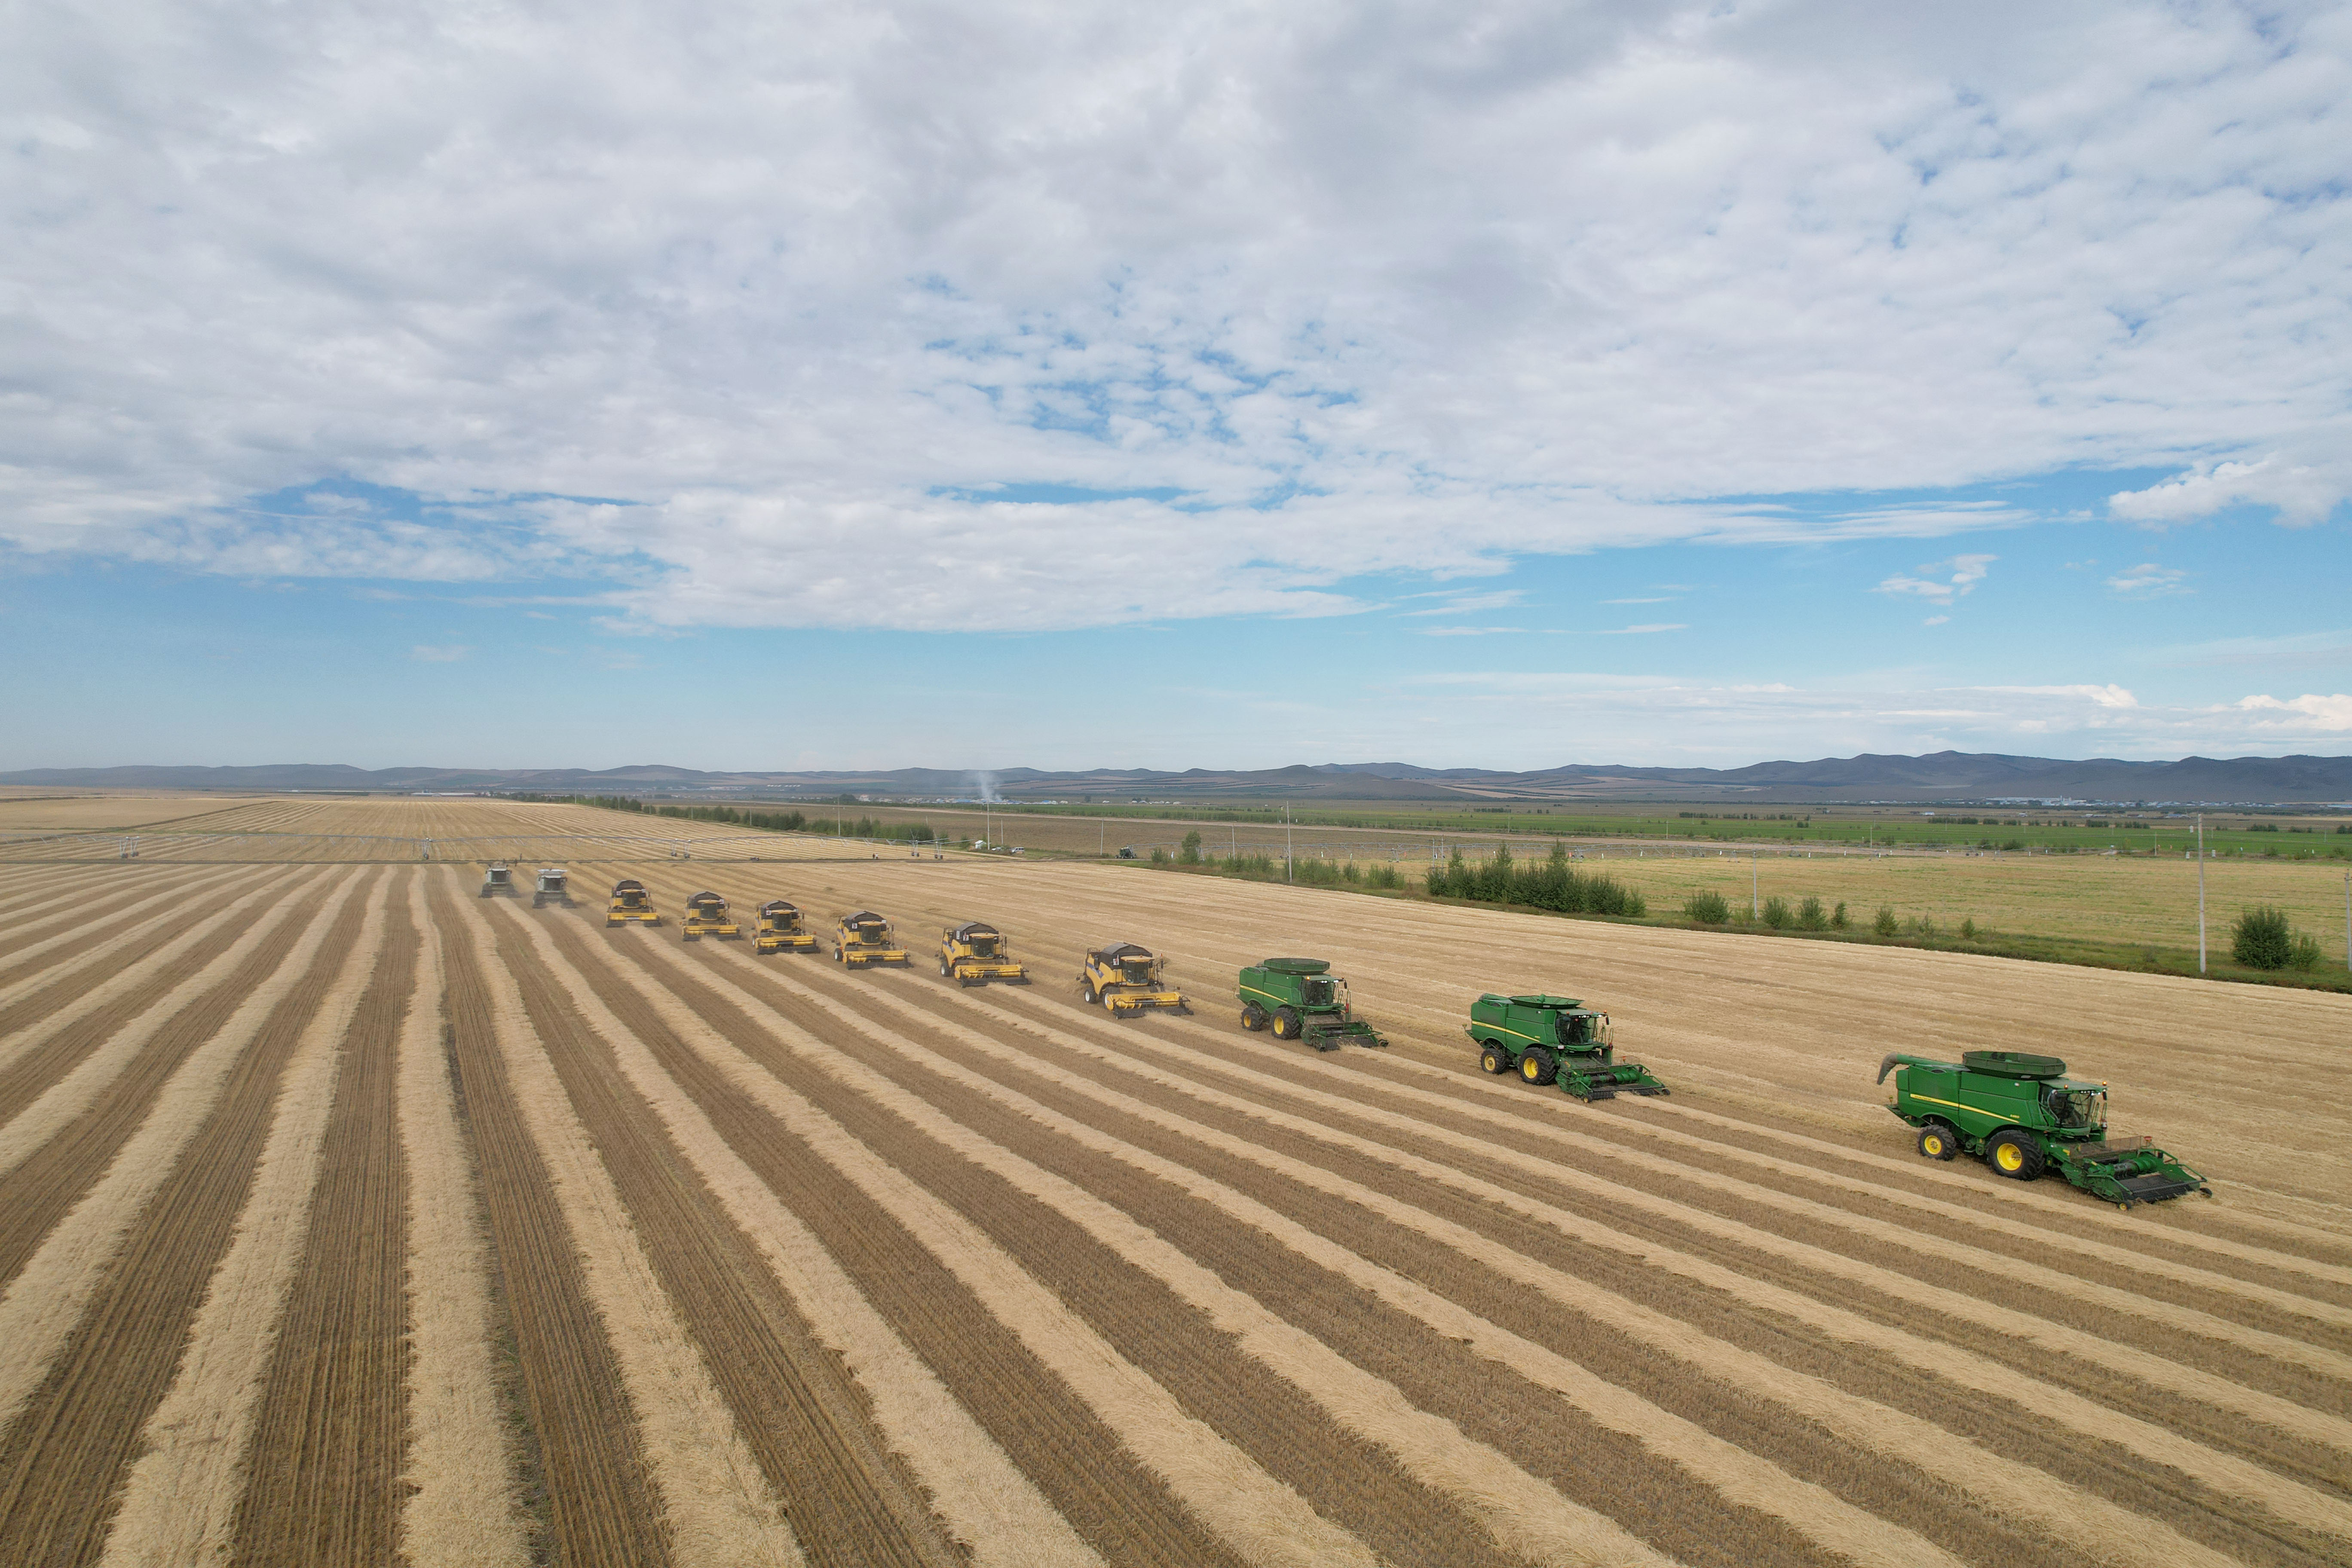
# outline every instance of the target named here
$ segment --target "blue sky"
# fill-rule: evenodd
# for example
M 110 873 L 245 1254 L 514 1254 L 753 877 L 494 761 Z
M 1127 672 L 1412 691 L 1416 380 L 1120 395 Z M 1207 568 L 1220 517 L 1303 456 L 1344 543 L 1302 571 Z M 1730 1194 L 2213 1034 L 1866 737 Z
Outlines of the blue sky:
M 697 5 L 691 26 L 595 4 L 545 17 L 424 4 L 397 39 L 354 8 L 230 9 L 202 30 L 130 5 L 37 17 L 1 76 L 9 417 L 0 428 L 0 605 L 16 653 L 0 768 L 162 762 L 728 767 L 1686 763 L 1945 748 L 2135 757 L 2346 750 L 2352 742 L 2352 235 L 2342 182 L 2352 27 L 2341 7 L 2001 6 L 1900 13 L 1823 3 L 1643 6 L 1229 7 L 1144 14 L 893 7 Z

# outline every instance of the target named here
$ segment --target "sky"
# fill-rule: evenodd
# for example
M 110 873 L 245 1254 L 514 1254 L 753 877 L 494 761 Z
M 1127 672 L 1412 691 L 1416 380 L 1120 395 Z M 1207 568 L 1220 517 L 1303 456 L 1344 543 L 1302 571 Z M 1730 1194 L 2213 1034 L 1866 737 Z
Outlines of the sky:
M 2352 11 L 2339 5 L 1442 4 L 1122 6 L 911 5 L 94 4 L 12 12 L 0 76 L 0 607 L 15 672 L 0 688 L 0 769 L 140 763 L 772 768 L 1252 766 L 1349 760 L 1522 769 L 1580 762 L 1695 765 L 1937 749 L 2134 758 L 2352 751 Z

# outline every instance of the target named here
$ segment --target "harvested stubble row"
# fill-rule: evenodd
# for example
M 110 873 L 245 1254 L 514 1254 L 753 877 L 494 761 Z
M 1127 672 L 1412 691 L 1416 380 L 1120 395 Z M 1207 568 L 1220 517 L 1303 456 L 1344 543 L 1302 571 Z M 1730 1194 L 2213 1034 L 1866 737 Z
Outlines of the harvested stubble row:
M 596 885 L 572 910 L 477 900 L 478 869 L 76 868 L 12 884 L 21 909 L 96 915 L 91 932 L 26 928 L 0 961 L 0 1562 L 561 1563 L 2312 1563 L 2352 1558 L 2352 1217 L 2298 1162 L 2341 1130 L 2323 1105 L 2273 1154 L 2248 1105 L 2211 1106 L 2223 1202 L 2129 1217 L 1911 1156 L 1865 1081 L 1884 1049 L 1968 1045 L 1996 1002 L 2027 1049 L 2076 1029 L 2121 1103 L 2187 1106 L 2141 1089 L 2211 1051 L 2219 1032 L 2281 1088 L 2310 1073 L 2338 1016 L 2305 999 L 2219 1011 L 2198 988 L 1956 959 L 1646 931 L 1064 866 L 831 858 L 810 863 L 631 865 L 666 909 L 708 885 L 743 907 L 785 895 L 824 921 L 871 905 L 917 940 L 930 923 L 991 918 L 1048 984 L 984 993 L 602 925 Z M 1201 1002 L 1267 951 L 1332 955 L 1394 1043 L 1390 1053 L 1311 1058 L 1218 1016 L 1115 1023 L 1050 983 L 1106 934 L 1149 941 Z M 1596 992 L 1677 1089 L 1674 1100 L 1590 1108 L 1477 1077 L 1459 1043 L 1459 997 L 1488 985 Z M 611 814 L 478 802 L 310 803 L 247 808 L 297 832 L 453 837 L 612 831 Z M 707 826 L 626 821 L 627 834 L 683 843 Z

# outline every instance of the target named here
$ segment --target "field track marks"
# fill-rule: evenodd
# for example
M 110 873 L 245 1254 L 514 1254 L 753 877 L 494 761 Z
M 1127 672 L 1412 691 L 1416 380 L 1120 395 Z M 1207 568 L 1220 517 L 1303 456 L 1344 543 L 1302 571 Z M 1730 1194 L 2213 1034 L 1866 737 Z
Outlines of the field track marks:
M 2210 1293 L 2259 1303 L 2286 1313 L 2338 1328 L 2352 1327 L 2352 1307 L 2184 1264 L 2087 1237 L 2069 1236 L 2064 1244 L 2069 1256 L 2099 1259 L 2132 1275 L 2165 1279 Z M 1755 1194 L 1759 1191 L 1719 1173 L 1695 1171 L 1685 1163 L 1640 1151 L 1633 1142 L 1638 1136 L 1735 1163 L 1819 1183 L 1824 1173 L 1819 1168 L 1653 1123 L 1649 1113 L 1682 1114 L 1683 1108 L 1659 1102 L 1598 1131 L 1620 1154 L 1653 1170 L 1667 1167 L 1701 1184 Z M 1843 1174 L 1836 1178 L 1839 1195 L 1869 1198 L 1958 1223 L 1956 1228 L 2005 1236 L 2041 1250 L 2051 1244 L 2050 1229 L 1896 1187 Z M 1772 1189 L 1770 1205 L 1817 1217 L 1834 1211 L 1834 1223 L 1879 1237 L 1916 1238 L 1917 1231 Z M 2030 1260 L 1983 1248 L 1968 1247 L 1969 1254 L 1980 1263 L 1996 1258 L 2011 1271 L 2030 1271 L 2045 1286 L 2057 1276 Z M 1477 1107 L 1456 1095 L 1444 1095 L 1398 1083 L 1383 1087 L 1423 1103 L 1446 1102 L 1462 1113 L 1477 1114 Z M 2116 1288 L 2067 1275 L 2074 1290 L 2097 1292 L 2100 1304 L 2113 1308 Z M 1527 1129 L 1559 1143 L 1570 1141 L 1565 1130 L 1529 1119 Z M 2304 1263 L 2300 1272 L 2326 1269 L 2332 1284 L 2352 1284 L 2352 1271 Z M 1460 1077 L 1405 1060 L 1391 1068 L 1454 1080 Z M 1947 1236 L 1934 1243 L 1941 1253 L 1964 1246 Z M 2301 1259 L 2264 1259 L 2273 1267 L 2294 1268 Z M 2168 1320 L 2179 1310 L 2167 1302 L 2154 1304 Z
M 1653 1138 L 1755 1164 L 1771 1163 L 1769 1158 L 1643 1122 L 1578 1127 L 1513 1115 L 1499 1129 L 1589 1160 L 1598 1153 L 1614 1170 L 1631 1169 L 1880 1242 L 1903 1252 L 1928 1246 L 1939 1263 L 1964 1265 L 1981 1277 L 2037 1286 L 2059 1299 L 2077 1300 L 2147 1321 L 2163 1329 L 2221 1342 L 2340 1381 L 2352 1377 L 2352 1358 L 2335 1349 L 2166 1299 L 2105 1284 L 1942 1235 L 1925 1238 L 1918 1229 L 1850 1210 L 1830 1202 L 1766 1187 L 1644 1150 L 1631 1142 L 1645 1131 Z M 2352 1324 L 2352 1309 L 2225 1276 L 2140 1258 L 2149 1275 L 2193 1285 L 2211 1296 L 2252 1303 L 2314 1323 Z M 1400 1084 L 1383 1083 L 1382 1091 L 1406 1104 L 1441 1110 L 1457 1117 L 1492 1120 L 1492 1111 L 1460 1098 Z M 1951 1210 L 1964 1223 L 1975 1217 L 1953 1205 L 1865 1183 L 1852 1183 L 1838 1194 L 1877 1197 Z M 1211 1032 L 1226 1053 L 1265 1059 L 1263 1047 L 1238 1045 Z M 2063 1244 L 2070 1252 L 2088 1245 L 2070 1238 Z M 1909 1288 L 1933 1288 L 1933 1281 L 1919 1280 Z M 2109 1248 L 2128 1263 L 2133 1255 Z M 2077 1334 L 2087 1346 L 2095 1337 Z
M 972 1293 L 1035 1359 L 1062 1379 L 1201 1522 L 1244 1562 L 1258 1564 L 1358 1564 L 1369 1568 L 1376 1561 L 1360 1541 L 1312 1510 L 1304 1499 L 1182 1407 L 1167 1390 L 1120 1354 L 1097 1331 L 1026 1272 L 980 1226 L 901 1173 L 825 1112 L 707 1025 L 681 1017 L 686 1041 L 733 1084 L 888 1214 Z
M 509 910 L 499 919 L 502 962 L 519 984 L 567 1094 L 629 1215 L 654 1275 L 734 1419 L 754 1462 L 780 1500 L 800 1549 L 812 1562 L 845 1568 L 950 1568 L 961 1558 L 933 1519 L 920 1490 L 875 1435 L 861 1400 L 781 1289 L 772 1285 L 758 1253 L 633 1089 L 608 1046 L 615 1037 L 642 1051 L 632 1026 L 616 1018 L 593 987 L 567 963 L 554 973 L 536 950 L 548 937 L 544 924 Z M 658 1031 L 659 1025 L 639 1016 L 634 1026 Z
M 2347 1454 L 2352 1454 L 2352 1421 L 2294 1398 L 2246 1385 L 2217 1372 L 2039 1313 L 1989 1300 L 1958 1289 L 1796 1238 L 1787 1238 L 1806 1268 L 1910 1300 L 1930 1290 L 1937 1312 L 1996 1331 L 2007 1341 L 2042 1346 L 2070 1363 L 2099 1366 L 2183 1397 L 2197 1400 Z M 1495 1138 L 1517 1137 L 1542 1147 L 1521 1151 L 1524 1158 L 1550 1159 L 1555 1150 L 1571 1152 L 1565 1163 L 1590 1173 L 1595 1162 L 1612 1172 L 1622 1146 L 1611 1140 L 1588 1141 L 1582 1129 L 1533 1127 L 1515 1118 L 1492 1126 Z M 1691 1226 L 1718 1238 L 1743 1245 L 1759 1228 L 1702 1208 L 1693 1211 L 1710 1216 Z M 1719 1173 L 1679 1172 L 1695 1185 L 1744 1201 L 1743 1189 Z M 1475 1126 L 1480 1107 L 1448 1099 L 1437 1102 L 1454 1113 L 1445 1125 L 1459 1132 L 1465 1121 Z M 2334 1399 L 2343 1383 L 2322 1375 L 2301 1380 L 2320 1386 L 2323 1398 Z M 1358 1103 L 1378 1103 L 1367 1095 Z
M 167 1393 L 215 1266 L 228 1247 L 270 1127 L 285 1064 L 324 997 L 364 916 L 352 873 L 317 921 L 329 933 L 325 948 L 294 988 L 273 1002 L 247 998 L 217 1030 L 174 1068 L 132 1135 L 0 1297 L 0 1538 L 35 1563 L 93 1563 L 148 1415 Z
M 46 988 L 60 975 L 79 971 L 146 938 L 156 927 L 184 917 L 188 901 L 205 896 L 207 889 L 236 879 L 238 872 L 215 869 L 167 873 L 134 883 L 124 880 L 59 901 L 70 907 L 68 923 L 49 936 L 37 936 L 37 927 L 21 926 L 16 934 L 27 938 L 0 953 L 0 975 L 7 979 L 0 987 L 0 1006 L 30 991 Z M 160 903 L 175 907 L 109 937 L 116 924 L 153 910 Z M 32 960 L 84 943 L 97 943 L 37 966 Z M 34 911 L 0 917 L 14 921 L 26 920 Z
M 366 905 L 357 941 L 346 952 L 324 997 L 293 1047 L 243 1208 L 185 1337 L 177 1375 L 144 1425 L 144 1452 L 131 1467 L 101 1561 L 129 1568 L 194 1568 L 225 1553 L 257 1406 L 269 1376 L 287 1296 L 305 1251 L 324 1143 L 347 1044 L 383 952 L 387 889 L 380 875 L 360 894 Z M 395 999 L 405 987 L 404 973 L 388 977 Z
M 436 875 L 427 879 L 436 943 L 443 960 L 448 1011 L 447 1035 L 460 1130 L 480 1178 L 492 1291 L 511 1329 L 525 1440 L 519 1447 L 543 1483 L 547 1526 L 533 1549 L 565 1568 L 665 1568 L 670 1559 L 629 1403 L 604 1323 L 588 1299 L 579 1251 L 564 1225 L 545 1170 L 510 1095 L 497 1028 L 512 1026 L 503 1013 L 494 1015 L 484 969 L 489 962 L 455 911 L 453 879 Z
M 106 1038 L 0 1127 L 0 1177 L 5 1176 L 85 1110 L 141 1056 L 156 1035 L 173 1021 L 181 1009 L 226 986 L 269 936 L 302 907 L 290 899 L 264 918 L 189 981 Z M 241 995 L 239 1009 L 270 1005 L 299 981 L 327 936 L 331 921 L 322 918 L 307 923 L 288 956 L 268 977 Z M 336 906 L 351 897 L 353 883 L 346 879 Z
M 406 1443 L 397 1535 L 399 1554 L 412 1568 L 525 1568 L 530 1560 L 526 1522 L 515 1495 L 512 1446 L 503 1426 L 494 1370 L 485 1222 L 467 1147 L 457 1125 L 443 1005 L 445 976 L 440 934 L 430 920 L 420 873 L 408 886 L 408 912 L 421 941 L 399 1040 L 396 1092 L 401 1167 L 405 1175 Z
M 515 1104 L 549 1173 L 553 1194 L 577 1248 L 585 1284 L 605 1325 L 638 1424 L 643 1454 L 661 1501 L 674 1556 L 692 1568 L 736 1564 L 797 1565 L 802 1554 L 759 1468 L 653 1268 L 611 1176 L 574 1112 L 512 975 L 493 963 L 487 965 L 490 1004 Z M 457 898 L 461 924 L 484 955 L 496 955 L 497 938 L 481 911 Z
M 1916 1156 L 1908 1162 L 1808 1136 L 1791 1129 L 1740 1120 L 1677 1100 L 1645 1101 L 1643 1110 L 1683 1121 L 1771 1140 L 1829 1157 L 1844 1165 L 1864 1167 L 1938 1184 L 1982 1200 L 1987 1192 L 1981 1182 Z M 2181 1227 L 2168 1226 L 2154 1234 L 2158 1242 L 2184 1250 L 2199 1251 L 2281 1272 L 2296 1274 L 2338 1289 L 2352 1289 L 2352 1267 Z M 2063 1195 L 2006 1184 L 1998 1192 L 2003 1203 L 2084 1225 L 2095 1219 L 2085 1207 L 2092 1202 L 2066 1188 Z M 1411 1073 L 1440 1079 L 1463 1076 L 1410 1059 L 1392 1065 Z M 1982 1208 L 1946 1203 L 1937 1207 L 1974 1225 L 1984 1217 Z M 2105 1247 L 2139 1268 L 2147 1265 L 2147 1254 Z M 2052 1233 L 2033 1227 L 2002 1226 L 2012 1234 L 2024 1233 L 2046 1243 Z M 1823 1167 L 1792 1163 L 1793 1168 L 1819 1176 L 1829 1173 Z M 2101 1208 L 2095 1215 L 2101 1224 L 2113 1217 Z M 2088 1238 L 2069 1237 L 2070 1249 Z M 1737 1147 L 1708 1140 L 1717 1149 Z
M 6 880 L 10 896 L 0 901 L 0 920 L 17 921 L 79 900 L 92 888 L 102 886 L 116 867 L 91 867 L 78 871 L 38 868 L 38 862 L 9 862 L 11 874 Z M 5 852 L 5 843 L 0 843 L 0 852 Z
M 1297 1255 L 1370 1292 L 1444 1338 L 1471 1345 L 1482 1357 L 1570 1401 L 1601 1426 L 1623 1434 L 1739 1505 L 1783 1521 L 1816 1546 L 1857 1564 L 1903 1568 L 1959 1561 L 1907 1530 L 1858 1508 L 1590 1373 L 1583 1366 L 1476 1316 L 1439 1294 L 1342 1247 L 1291 1217 L 1207 1175 L 1068 1117 L 988 1077 L 938 1056 L 924 1058 L 924 1072 L 947 1078 L 1085 1147 L 1192 1194 L 1220 1211 L 1263 1231 Z M 971 1050 L 1053 1081 L 1123 1116 L 1139 1116 L 1189 1136 L 1196 1130 L 918 1006 L 875 987 L 873 994 L 930 1036 L 948 1033 Z M 838 1015 L 898 1055 L 909 1053 L 914 1043 L 840 1011 Z M 1259 1161 L 1265 1152 L 1209 1131 L 1206 1141 L 1244 1159 Z M 1353 1193 L 1344 1183 L 1327 1181 L 1326 1190 L 1345 1198 Z
M 1689 1325 L 1499 1247 L 1481 1260 L 1709 1375 L 1726 1378 L 1843 1431 L 1862 1447 L 1895 1454 L 1979 1499 L 1994 1511 L 2026 1519 L 2103 1562 L 2142 1562 L 2151 1521 L 2105 1500 L 2071 1489 L 2039 1470 L 1996 1456 L 1936 1425 L 1726 1343 L 1695 1344 Z M 1121 1035 L 1122 1049 L 1047 1026 L 1045 1037 L 1105 1064 L 1180 1090 L 1203 1102 L 1360 1154 L 1516 1210 L 1583 1244 L 1614 1250 L 1853 1342 L 1881 1350 L 1903 1364 L 1916 1364 L 1923 1341 L 1639 1237 L 1623 1236 L 1557 1212 L 1553 1205 L 1462 1169 L 1207 1087 L 1150 1063 L 1162 1058 L 1186 1065 L 1184 1052 L 1134 1031 Z M 2260 1468 L 2184 1442 L 2160 1428 L 2094 1408 L 2088 1430 L 2121 1426 L 2151 1440 L 2134 1448 L 2180 1467 L 2184 1458 L 2232 1481 L 2242 1479 L 2333 1519 L 2337 1504 Z M 1475 1141 L 1395 1120 L 1416 1141 L 1476 1149 Z M 1950 1377 L 1969 1354 L 1938 1345 L 1934 1352 L 1936 1373 Z M 1509 1150 L 1493 1149 L 1469 1162 L 1478 1172 L 1512 1168 Z M 1315 1102 L 1335 1100 L 1282 1079 L 1268 1084 Z M 2179 1539 L 2179 1561 L 2212 1560 L 2204 1547 Z M 1999 1395 L 2025 1380 L 2000 1367 Z M 2226 1493 L 2238 1496 L 2238 1488 L 2207 1479 Z
M 1475 1519 L 1508 1552 L 1543 1563 L 1655 1563 L 1663 1556 L 1605 1515 L 1572 1501 L 1488 1445 L 1470 1437 L 1452 1422 L 1414 1405 L 1396 1386 L 1365 1370 L 1235 1289 L 1122 1210 L 939 1111 L 929 1101 L 868 1072 L 771 1009 L 762 1009 L 778 1038 L 812 1067 L 878 1103 L 926 1136 L 1076 1225 L 1081 1232 L 1163 1285 L 1240 1349 L 1303 1392 L 1355 1439 L 1386 1448 L 1407 1474 Z M 870 1031 L 845 1009 L 829 1008 L 836 1019 Z M 913 1048 L 908 1040 L 885 1042 L 900 1055 Z M 680 1017 L 671 1026 L 712 1030 Z
M 289 870 L 270 873 L 246 893 L 197 925 L 68 1001 L 39 1008 L 37 1002 L 22 1005 L 26 1017 L 14 1016 L 18 1008 L 0 1009 L 0 1072 L 7 1072 L 70 1028 L 90 1020 L 96 1028 L 119 1028 L 152 1007 L 180 994 L 184 979 L 173 979 L 178 970 L 200 974 L 207 966 L 200 954 L 252 907 L 271 900 L 280 904 L 296 901 L 326 874 L 313 870 L 302 875 Z M 160 984 L 172 987 L 157 1003 L 144 1000 Z
M 404 1342 L 402 1179 L 393 1090 L 402 1020 L 415 995 L 419 924 L 413 918 L 418 873 L 397 869 L 385 874 L 381 955 L 364 999 L 344 1035 L 308 1215 L 307 1240 L 287 1286 L 266 1385 L 259 1391 L 228 1555 L 240 1563 L 313 1568 L 388 1564 L 393 1557 L 408 1352 Z M 437 1021 L 437 982 L 425 1006 Z
M 987 1434 L 879 1315 L 807 1227 L 730 1148 L 709 1120 L 627 1026 L 606 1007 L 542 922 L 517 912 L 542 962 L 569 992 L 584 1019 L 611 1046 L 620 1069 L 652 1109 L 736 1226 L 755 1242 L 775 1279 L 825 1344 L 853 1368 L 885 1442 L 931 1495 L 939 1515 L 982 1568 L 1085 1568 L 1101 1563 Z

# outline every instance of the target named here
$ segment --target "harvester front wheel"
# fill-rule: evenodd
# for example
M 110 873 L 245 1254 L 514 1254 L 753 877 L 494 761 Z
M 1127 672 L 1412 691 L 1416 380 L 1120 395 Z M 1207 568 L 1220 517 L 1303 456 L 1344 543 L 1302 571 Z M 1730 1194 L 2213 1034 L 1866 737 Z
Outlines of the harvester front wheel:
M 1518 1069 L 1521 1077 L 1528 1083 L 1541 1085 L 1554 1082 L 1557 1071 L 1556 1063 L 1549 1053 L 1540 1047 L 1531 1047 L 1519 1058 Z
M 1286 1005 L 1276 1009 L 1273 1017 L 1273 1032 L 1276 1037 L 1283 1039 L 1297 1039 L 1301 1032 L 1300 1015 L 1294 1009 Z
M 1497 1047 L 1490 1044 L 1482 1048 L 1480 1058 L 1481 1069 L 1491 1075 L 1501 1075 L 1508 1069 L 1510 1064 L 1507 1055 Z
M 2014 1130 L 2008 1130 L 1995 1135 L 1989 1142 L 1986 1151 L 1987 1161 L 1998 1173 L 2021 1181 L 2032 1181 L 2043 1173 L 2045 1159 L 2042 1150 L 2030 1137 Z
M 1920 1130 L 1917 1142 L 1918 1151 L 1923 1156 L 1938 1161 L 1948 1162 L 1954 1158 L 1959 1149 L 1957 1138 L 1948 1128 L 1940 1123 L 1931 1122 Z

